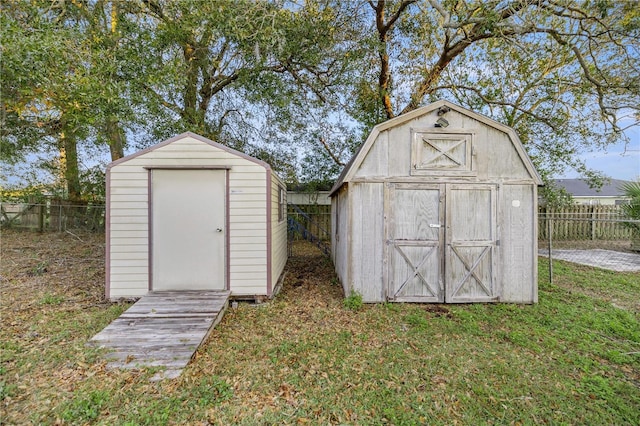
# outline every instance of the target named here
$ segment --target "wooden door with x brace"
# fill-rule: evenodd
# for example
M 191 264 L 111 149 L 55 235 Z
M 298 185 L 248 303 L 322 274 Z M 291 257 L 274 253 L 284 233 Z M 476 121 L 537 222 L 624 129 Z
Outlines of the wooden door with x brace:
M 495 185 L 469 184 L 388 184 L 387 204 L 387 299 L 401 302 L 430 302 L 443 303 L 488 302 L 497 300 L 499 293 L 496 284 L 496 257 L 497 253 L 496 218 L 496 189 Z

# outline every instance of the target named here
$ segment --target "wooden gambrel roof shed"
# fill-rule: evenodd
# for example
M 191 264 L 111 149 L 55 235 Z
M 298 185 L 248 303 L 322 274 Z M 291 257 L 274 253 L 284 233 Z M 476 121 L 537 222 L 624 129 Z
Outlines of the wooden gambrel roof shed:
M 177 291 L 206 290 L 230 292 L 232 298 L 271 298 L 277 289 L 287 258 L 286 187 L 267 163 L 193 133 L 185 133 L 111 163 L 107 168 L 106 271 L 106 297 L 110 299 L 141 297 L 150 291 Z
M 537 188 L 542 182 L 514 130 L 485 116 L 442 100 L 377 125 L 344 170 L 331 191 L 332 209 L 332 255 L 336 270 L 346 295 L 360 293 L 365 302 L 434 302 L 439 303 L 496 302 L 537 303 Z

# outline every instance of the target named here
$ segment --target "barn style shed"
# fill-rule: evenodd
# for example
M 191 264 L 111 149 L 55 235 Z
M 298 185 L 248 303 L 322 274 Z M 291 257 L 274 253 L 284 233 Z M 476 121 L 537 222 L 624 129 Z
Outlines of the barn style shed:
M 106 267 L 106 297 L 110 299 L 141 297 L 150 291 L 178 290 L 227 290 L 235 298 L 260 298 L 273 296 L 287 259 L 286 186 L 266 163 L 192 133 L 185 133 L 114 162 L 107 167 Z
M 376 126 L 342 173 L 330 193 L 332 201 L 332 257 L 346 295 L 358 292 L 365 302 L 433 302 L 437 303 L 502 302 L 537 303 L 537 188 L 542 182 L 514 130 L 489 118 L 446 101 L 439 101 Z

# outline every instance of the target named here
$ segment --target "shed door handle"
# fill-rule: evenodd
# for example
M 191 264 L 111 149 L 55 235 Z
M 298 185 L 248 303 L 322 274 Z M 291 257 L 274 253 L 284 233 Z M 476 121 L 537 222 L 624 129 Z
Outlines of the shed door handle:
M 430 224 L 429 227 L 432 228 L 439 228 L 442 226 L 439 224 Z

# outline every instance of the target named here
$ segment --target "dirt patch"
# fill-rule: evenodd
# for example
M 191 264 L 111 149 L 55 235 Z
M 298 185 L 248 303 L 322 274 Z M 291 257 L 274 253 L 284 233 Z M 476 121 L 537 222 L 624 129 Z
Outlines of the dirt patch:
M 287 264 L 287 274 L 284 282 L 282 294 L 278 296 L 291 301 L 297 301 L 304 305 L 315 304 L 326 307 L 329 299 L 332 303 L 341 303 L 343 296 L 342 288 L 335 277 L 333 266 L 329 258 L 322 255 L 318 248 L 303 241 L 293 242 L 292 250 L 294 255 L 289 260 Z
M 434 305 L 428 304 L 427 305 L 423 305 L 423 309 L 427 312 L 431 314 L 436 317 L 441 317 L 443 316 L 448 318 L 452 318 L 452 315 L 449 308 L 445 307 L 445 306 L 433 304 Z
M 75 234 L 67 233 L 39 233 L 3 230 L 0 242 L 0 254 L 2 258 L 0 269 L 2 308 L 3 315 L 13 312 L 27 312 L 36 306 L 49 305 L 76 309 L 92 305 L 104 303 L 104 234 L 90 233 Z

